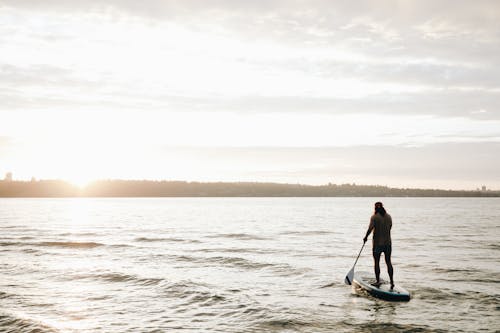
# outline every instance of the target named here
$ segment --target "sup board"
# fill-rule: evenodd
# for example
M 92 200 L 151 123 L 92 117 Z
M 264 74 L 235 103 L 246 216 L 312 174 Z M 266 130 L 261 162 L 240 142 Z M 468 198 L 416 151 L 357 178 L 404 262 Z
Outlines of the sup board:
M 410 294 L 407 290 L 400 286 L 396 285 L 392 289 L 389 282 L 384 280 L 380 280 L 381 284 L 378 286 L 373 285 L 376 281 L 373 273 L 363 272 L 355 272 L 353 279 L 353 285 L 366 291 L 373 296 L 382 299 L 390 301 L 410 301 Z

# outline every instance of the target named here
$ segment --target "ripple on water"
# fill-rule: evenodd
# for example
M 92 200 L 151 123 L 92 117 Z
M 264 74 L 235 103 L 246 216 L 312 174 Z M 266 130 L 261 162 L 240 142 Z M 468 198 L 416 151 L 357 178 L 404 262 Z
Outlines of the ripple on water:
M 39 321 L 8 313 L 0 313 L 0 331 L 4 332 L 21 333 L 55 333 L 59 331 L 54 328 L 48 325 L 40 322 Z
M 196 332 L 440 332 L 446 329 L 457 331 L 496 331 L 500 309 L 500 296 L 497 290 L 500 276 L 495 260 L 500 249 L 492 232 L 470 239 L 468 230 L 457 230 L 463 236 L 458 243 L 447 227 L 455 221 L 447 216 L 435 219 L 435 212 L 444 204 L 442 199 L 423 200 L 401 199 L 394 235 L 399 238 L 396 256 L 398 271 L 413 297 L 409 303 L 395 305 L 361 296 L 352 296 L 342 282 L 345 273 L 350 268 L 359 249 L 356 228 L 363 232 L 366 224 L 360 227 L 358 217 L 366 211 L 366 205 L 358 199 L 327 199 L 332 205 L 328 220 L 317 214 L 326 200 L 272 199 L 246 200 L 185 200 L 186 205 L 171 200 L 97 200 L 92 209 L 99 212 L 84 226 L 73 223 L 65 202 L 40 199 L 35 206 L 23 202 L 21 209 L 11 206 L 16 200 L 0 204 L 0 213 L 15 212 L 18 220 L 5 219 L 0 240 L 0 332 L 17 333 L 74 332 L 168 332 L 178 330 Z M 499 220 L 498 199 L 489 207 L 489 221 L 468 220 L 475 230 L 485 224 L 494 232 Z M 372 257 L 365 251 L 357 264 L 372 268 Z M 58 207 L 48 216 L 40 211 L 37 204 Z M 248 219 L 234 220 L 243 207 L 249 212 Z M 412 222 L 417 215 L 425 221 L 433 221 L 433 225 Z M 455 244 L 454 249 L 437 247 L 437 243 Z M 474 216 L 484 209 L 466 207 Z M 262 201 L 269 202 L 269 210 L 260 209 Z M 73 331 L 63 331 L 64 327 L 84 327 Z M 294 212 L 298 202 L 301 209 Z
M 261 254 L 275 254 L 282 253 L 285 251 L 282 251 L 274 249 L 258 248 L 254 247 L 250 248 L 234 247 L 221 247 L 217 248 L 202 248 L 195 250 L 196 252 L 205 253 L 238 253 Z
M 0 299 L 4 299 L 8 298 L 13 297 L 13 295 L 5 292 L 0 291 Z
M 251 234 L 243 233 L 220 233 L 222 234 L 218 234 L 206 236 L 208 238 L 225 238 L 243 240 L 269 240 L 269 238 L 268 237 L 264 237 Z
M 309 271 L 309 269 L 303 268 L 301 269 L 293 267 L 289 264 L 285 263 L 280 263 L 260 262 L 240 257 L 226 256 L 209 256 L 207 257 L 203 256 L 181 255 L 165 255 L 174 261 L 188 263 L 195 265 L 199 265 L 215 267 L 228 267 L 243 270 L 261 270 L 266 269 L 283 276 L 301 275 Z
M 322 230 L 306 230 L 304 231 L 285 231 L 280 233 L 280 235 L 285 235 L 304 236 L 312 236 L 329 235 L 334 234 L 334 231 Z
M 459 303 L 468 304 L 477 304 L 485 308 L 494 308 L 499 306 L 500 302 L 500 294 L 496 293 L 489 294 L 487 293 L 476 291 L 460 292 L 447 289 L 439 289 L 428 287 L 424 287 L 422 288 L 416 288 L 412 293 L 414 298 L 421 299 L 428 301 L 444 301 L 452 303 L 457 306 Z
M 474 268 L 434 268 L 433 271 L 439 274 L 440 278 L 438 279 L 445 281 L 467 282 L 469 283 L 473 282 L 482 283 L 495 284 L 500 283 L 500 273 L 496 272 L 482 270 L 478 270 Z
M 105 244 L 93 242 L 82 242 L 62 241 L 46 241 L 48 242 L 44 242 L 36 243 L 36 245 L 46 247 L 56 247 L 60 248 L 79 249 L 89 249 L 99 247 L 101 246 L 105 246 Z
M 412 324 L 402 324 L 387 322 L 373 322 L 355 323 L 344 321 L 340 323 L 338 329 L 342 327 L 351 331 L 365 332 L 398 333 L 402 332 L 409 333 L 418 333 L 422 332 L 437 333 L 448 333 L 448 330 L 438 329 L 433 329 L 428 326 L 424 325 Z
M 136 275 L 123 273 L 119 272 L 90 272 L 92 273 L 78 274 L 67 274 L 64 278 L 71 281 L 80 280 L 87 280 L 99 282 L 100 281 L 111 283 L 128 283 L 139 286 L 153 286 L 161 283 L 166 280 L 162 278 L 148 278 L 140 277 Z
M 191 243 L 202 243 L 198 240 L 189 239 L 170 237 L 160 237 L 156 238 L 152 237 L 139 237 L 134 239 L 134 241 L 139 242 L 151 243 L 158 242 L 166 242 Z

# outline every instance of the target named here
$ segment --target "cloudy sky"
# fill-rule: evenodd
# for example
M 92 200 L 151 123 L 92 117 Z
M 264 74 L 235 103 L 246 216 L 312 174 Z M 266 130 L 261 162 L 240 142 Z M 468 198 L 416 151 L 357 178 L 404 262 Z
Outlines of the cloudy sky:
M 496 1 L 325 1 L 151 0 L 143 1 L 121 0 L 0 0 L 0 173 L 13 172 L 16 179 L 59 178 L 81 183 L 100 178 L 197 180 L 202 181 L 264 181 L 315 184 L 340 183 L 374 184 L 402 187 L 474 189 L 483 185 L 500 190 L 500 3 Z

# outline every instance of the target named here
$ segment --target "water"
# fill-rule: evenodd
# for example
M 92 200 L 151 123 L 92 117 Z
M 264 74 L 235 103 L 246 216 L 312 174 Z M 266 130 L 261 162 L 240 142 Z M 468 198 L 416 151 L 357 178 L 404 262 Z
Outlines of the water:
M 383 201 L 393 219 L 393 261 L 396 280 L 413 294 L 409 303 L 392 303 L 360 295 L 343 283 L 344 275 L 349 271 L 360 248 L 375 198 L 148 198 L 144 199 L 0 199 L 0 332 L 170 332 L 178 329 L 184 332 L 353 332 L 365 331 L 386 332 L 498 332 L 500 327 L 500 199 L 412 198 L 387 198 Z M 359 270 L 372 270 L 372 260 L 368 246 L 358 263 Z M 382 277 L 388 276 L 382 263 Z

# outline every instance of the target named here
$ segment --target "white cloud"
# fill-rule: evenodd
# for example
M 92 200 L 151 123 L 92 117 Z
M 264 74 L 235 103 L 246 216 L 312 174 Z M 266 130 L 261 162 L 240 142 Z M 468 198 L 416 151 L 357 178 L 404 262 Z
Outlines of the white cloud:
M 364 101 L 389 100 L 395 95 L 405 95 L 405 112 L 420 113 L 419 102 L 435 98 L 442 89 L 443 99 L 456 89 L 474 90 L 479 95 L 498 94 L 499 81 L 497 53 L 495 26 L 487 20 L 491 30 L 483 29 L 483 35 L 489 33 L 492 42 L 479 45 L 483 52 L 470 53 L 470 40 L 462 38 L 443 45 L 427 41 L 412 32 L 412 22 L 424 19 L 418 15 L 423 8 L 410 8 L 418 14 L 406 26 L 393 17 L 382 19 L 381 10 L 389 5 L 348 18 L 341 15 L 342 11 L 351 12 L 351 7 L 319 2 L 303 13 L 299 11 L 304 4 L 286 9 L 276 2 L 265 6 L 258 5 L 188 2 L 184 5 L 173 2 L 152 2 L 143 9 L 151 14 L 158 9 L 158 15 L 136 17 L 143 11 L 131 12 L 137 7 L 130 2 L 110 2 L 107 7 L 93 3 L 75 3 L 75 9 L 84 8 L 91 11 L 70 13 L 66 3 L 52 1 L 43 10 L 32 3 L 24 3 L 24 10 L 4 7 L 5 29 L 0 35 L 5 41 L 0 63 L 30 71 L 42 81 L 60 82 L 60 97 L 50 96 L 56 104 L 66 92 L 72 101 L 76 98 L 68 91 L 84 82 L 96 83 L 94 89 L 87 92 L 87 104 L 113 101 L 105 92 L 127 97 L 129 105 L 142 105 L 145 99 L 150 106 L 173 104 L 163 96 L 190 98 L 196 106 L 200 98 L 214 98 L 212 110 L 218 108 L 217 97 L 228 98 L 234 101 L 241 98 L 258 100 L 264 97 L 291 97 L 311 100 L 312 106 L 317 98 L 342 100 L 342 107 L 367 111 Z M 444 115 L 471 115 L 470 110 L 455 110 L 454 106 L 440 105 L 432 111 Z M 489 101 L 499 99 L 494 95 L 482 108 L 490 109 L 490 116 L 494 116 L 498 108 Z M 467 17 L 454 11 L 448 12 L 451 21 Z M 352 44 L 351 39 L 358 36 L 373 41 Z M 429 32 L 433 30 L 432 20 L 426 19 L 423 24 Z M 42 66 L 53 70 L 45 74 L 36 72 Z M 112 14 L 119 8 L 128 10 L 117 17 Z M 70 69 L 73 82 L 66 83 L 66 77 Z M 397 112 L 398 108 L 385 107 L 388 112 Z M 214 10 L 220 15 L 206 19 Z M 472 26 L 466 19 L 461 25 Z M 332 111 L 340 108 L 333 103 Z M 246 109 L 241 103 L 236 109 Z M 165 21 L 156 16 L 164 15 Z M 9 88 L 16 83 L 10 81 Z
M 110 149 L 120 151 L 125 161 L 124 145 L 148 151 L 158 144 L 205 146 L 275 146 L 298 147 L 375 145 L 426 145 L 451 142 L 495 142 L 499 141 L 500 101 L 500 12 L 498 3 L 490 1 L 462 2 L 458 6 L 455 1 L 364 1 L 342 2 L 320 1 L 96 1 L 7 1 L 0 3 L 0 100 L 0 116 L 8 121 L 0 123 L 0 135 L 24 140 L 29 148 L 16 154 L 32 160 L 36 144 L 43 142 L 52 149 L 49 156 L 57 156 L 72 144 L 82 150 L 90 133 L 100 140 L 92 141 L 95 151 L 73 159 L 103 158 Z M 319 161 L 303 168 L 314 174 L 324 163 Z M 277 173 L 286 171 L 278 166 Z

